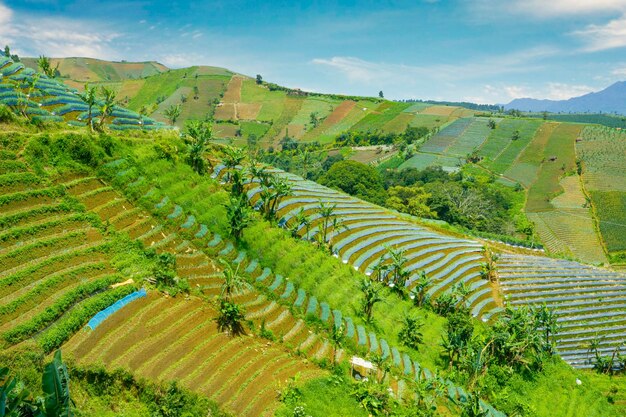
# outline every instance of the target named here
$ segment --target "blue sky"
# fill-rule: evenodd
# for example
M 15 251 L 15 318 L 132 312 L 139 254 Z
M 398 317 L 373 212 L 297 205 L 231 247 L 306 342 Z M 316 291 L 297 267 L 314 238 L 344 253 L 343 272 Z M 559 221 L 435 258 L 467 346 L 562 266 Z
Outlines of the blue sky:
M 240 0 L 210 1 L 109 1 L 0 0 L 0 44 L 10 44 L 20 55 L 83 56 L 119 60 L 157 60 L 171 67 L 202 65 L 222 66 L 252 76 L 260 72 L 267 81 L 314 91 L 367 95 L 376 95 L 380 89 L 391 99 L 412 98 L 504 103 L 518 97 L 563 99 L 603 88 L 618 80 L 626 80 L 626 0 L 532 0 L 518 1 L 496 0 L 452 1 L 439 0 L 387 1 L 292 1 L 256 2 Z

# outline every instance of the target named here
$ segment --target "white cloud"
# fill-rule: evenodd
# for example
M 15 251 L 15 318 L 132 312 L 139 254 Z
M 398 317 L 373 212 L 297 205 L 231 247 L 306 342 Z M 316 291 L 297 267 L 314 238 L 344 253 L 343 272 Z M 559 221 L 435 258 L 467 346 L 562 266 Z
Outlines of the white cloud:
M 622 66 L 622 67 L 615 68 L 615 69 L 611 71 L 611 75 L 615 76 L 616 77 L 626 77 L 626 66 Z
M 343 75 L 351 82 L 371 83 L 385 81 L 399 83 L 403 82 L 414 83 L 416 77 L 437 80 L 441 82 L 449 82 L 494 76 L 510 73 L 524 73 L 531 72 L 538 67 L 537 60 L 559 54 L 558 50 L 548 47 L 539 47 L 507 54 L 481 57 L 469 62 L 458 64 L 437 64 L 418 66 L 380 62 L 373 62 L 354 57 L 347 57 L 337 56 L 329 59 L 317 58 L 310 61 L 315 65 L 327 67 Z
M 99 22 L 47 17 L 43 18 L 17 14 L 4 4 L 0 3 L 0 43 L 6 43 L 11 45 L 15 51 L 21 55 L 36 56 L 42 54 L 54 57 L 87 56 L 96 58 L 111 59 L 118 58 L 111 45 L 112 41 L 121 36 L 120 34 L 110 30 L 104 25 Z
M 598 25 L 592 24 L 581 30 L 571 33 L 580 38 L 586 45 L 584 50 L 590 52 L 598 51 L 622 47 L 626 46 L 626 13 L 619 18 L 610 21 L 603 25 Z
M 530 98 L 556 100 L 564 100 L 586 94 L 597 90 L 592 87 L 585 85 L 579 85 L 554 82 L 549 82 L 537 86 L 504 84 L 495 86 L 490 84 L 484 85 L 480 94 L 476 95 L 466 96 L 461 99 L 479 103 L 507 103 L 516 98 Z
M 535 18 L 541 19 L 605 14 L 626 11 L 626 0 L 521 0 L 473 0 L 468 3 L 470 8 L 483 15 L 492 15 L 502 12 L 517 15 L 524 15 Z

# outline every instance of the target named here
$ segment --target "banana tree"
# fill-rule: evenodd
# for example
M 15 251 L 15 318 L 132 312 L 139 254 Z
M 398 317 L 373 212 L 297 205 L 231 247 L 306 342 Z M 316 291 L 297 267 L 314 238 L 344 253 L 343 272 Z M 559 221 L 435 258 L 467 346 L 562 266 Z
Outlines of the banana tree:
M 97 90 L 95 86 L 91 87 L 87 84 L 85 84 L 85 92 L 78 95 L 81 100 L 86 104 L 88 108 L 87 115 L 87 124 L 92 132 L 93 130 L 93 108 L 97 103 Z

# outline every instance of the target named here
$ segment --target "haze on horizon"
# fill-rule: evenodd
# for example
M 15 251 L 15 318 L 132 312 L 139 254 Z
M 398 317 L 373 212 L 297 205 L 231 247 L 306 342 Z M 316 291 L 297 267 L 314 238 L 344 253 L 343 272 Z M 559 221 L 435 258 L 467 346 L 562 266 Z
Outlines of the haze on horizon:
M 220 66 L 249 75 L 262 74 L 265 80 L 305 90 L 374 96 L 381 89 L 389 99 L 413 98 L 491 103 L 505 103 L 520 97 L 563 99 L 601 89 L 614 82 L 626 78 L 626 0 L 555 0 L 548 2 L 537 0 L 515 1 L 498 0 L 454 1 L 321 1 L 301 3 L 279 1 L 260 3 L 242 0 L 202 2 L 128 1 L 113 0 L 97 4 L 83 0 L 66 1 L 50 0 L 0 0 L 0 44 L 10 44 L 20 56 L 44 55 L 55 57 L 84 56 L 104 59 L 138 61 L 155 60 L 173 68 L 194 65 Z

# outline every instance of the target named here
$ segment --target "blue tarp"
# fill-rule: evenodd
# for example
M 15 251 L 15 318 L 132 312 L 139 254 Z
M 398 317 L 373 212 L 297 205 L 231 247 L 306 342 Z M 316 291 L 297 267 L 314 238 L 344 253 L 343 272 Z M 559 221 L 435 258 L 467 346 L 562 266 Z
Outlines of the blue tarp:
M 142 288 L 141 290 L 134 292 L 119 300 L 110 306 L 103 310 L 99 312 L 87 323 L 87 327 L 93 330 L 98 326 L 105 320 L 114 313 L 122 308 L 131 302 L 139 298 L 146 297 L 147 295 L 146 290 Z

